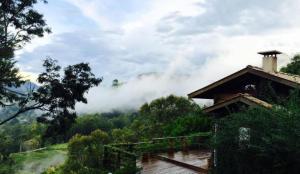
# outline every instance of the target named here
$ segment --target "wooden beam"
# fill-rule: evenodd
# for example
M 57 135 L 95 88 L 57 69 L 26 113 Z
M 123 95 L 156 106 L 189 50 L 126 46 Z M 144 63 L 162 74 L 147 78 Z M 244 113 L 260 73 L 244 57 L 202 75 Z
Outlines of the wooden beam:
M 186 163 L 182 162 L 172 159 L 169 158 L 164 156 L 159 155 L 155 155 L 154 158 L 167 162 L 174 164 L 178 166 L 179 166 L 189 169 L 199 172 L 204 173 L 208 173 L 208 169 L 206 169 L 196 166 Z

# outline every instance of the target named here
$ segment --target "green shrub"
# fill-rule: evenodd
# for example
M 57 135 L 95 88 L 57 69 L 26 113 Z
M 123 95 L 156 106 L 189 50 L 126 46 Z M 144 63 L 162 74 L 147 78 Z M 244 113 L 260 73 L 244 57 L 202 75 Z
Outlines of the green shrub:
M 112 136 L 115 143 L 122 143 L 137 142 L 138 140 L 134 131 L 130 129 L 126 128 L 122 129 L 113 129 L 112 132 Z
M 211 130 L 211 125 L 212 121 L 208 117 L 203 115 L 204 114 L 192 114 L 185 117 L 182 117 L 178 118 L 164 126 L 163 131 L 164 129 L 164 135 L 167 136 L 181 136 L 188 135 L 193 133 L 204 132 Z
M 137 132 L 142 132 L 140 139 L 141 138 L 149 139 L 153 138 L 169 136 L 174 135 L 187 135 L 198 131 L 203 129 L 205 132 L 209 124 L 207 118 L 205 118 L 204 114 L 201 110 L 201 107 L 194 102 L 184 97 L 180 97 L 172 95 L 160 98 L 153 100 L 151 103 L 147 103 L 140 107 L 138 118 L 138 121 L 133 122 L 132 128 Z M 194 123 L 197 122 L 197 124 Z
M 68 158 L 63 168 L 63 169 L 65 173 L 80 174 L 86 174 L 86 173 L 90 174 L 97 173 L 97 174 L 103 172 L 102 167 L 103 169 L 102 163 L 103 165 L 103 145 L 108 143 L 109 139 L 108 134 L 100 130 L 95 130 L 97 131 L 93 131 L 89 136 L 76 135 L 69 141 L 68 146 Z
M 6 159 L 5 161 L 1 161 L 0 159 L 0 174 L 11 174 L 15 173 L 15 169 L 16 168 L 12 167 L 15 163 L 11 158 Z

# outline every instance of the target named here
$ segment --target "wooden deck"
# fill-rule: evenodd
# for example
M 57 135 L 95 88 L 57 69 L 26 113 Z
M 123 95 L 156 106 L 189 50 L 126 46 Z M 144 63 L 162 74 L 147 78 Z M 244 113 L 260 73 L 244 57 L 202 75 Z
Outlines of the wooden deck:
M 142 161 L 138 162 L 138 166 L 142 167 L 142 174 L 196 174 L 198 173 L 203 174 L 208 172 L 204 171 L 208 168 L 208 157 L 212 154 L 208 151 L 193 150 L 191 151 L 185 152 L 181 151 L 174 153 L 164 153 L 152 155 L 151 157 L 144 157 Z

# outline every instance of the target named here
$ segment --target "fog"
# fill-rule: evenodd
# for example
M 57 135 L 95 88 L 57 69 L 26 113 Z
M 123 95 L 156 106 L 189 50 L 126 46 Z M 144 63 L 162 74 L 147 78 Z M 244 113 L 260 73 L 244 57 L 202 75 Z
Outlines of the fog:
M 88 104 L 76 104 L 76 110 L 81 113 L 106 112 L 114 110 L 120 110 L 137 109 L 146 102 L 150 102 L 154 99 L 172 94 L 187 97 L 188 94 L 209 84 L 216 81 L 249 65 L 261 67 L 262 57 L 256 53 L 259 48 L 259 46 L 249 48 L 248 44 L 256 43 L 256 39 L 249 40 L 247 45 L 239 45 L 239 49 L 235 49 L 233 48 L 243 41 L 239 39 L 232 40 L 227 40 L 228 44 L 225 48 L 225 50 L 216 50 L 217 54 L 206 57 L 207 60 L 201 65 L 195 66 L 191 60 L 187 59 L 183 56 L 179 56 L 173 60 L 173 62 L 167 66 L 164 72 L 158 73 L 146 73 L 129 79 L 122 85 L 117 88 L 113 88 L 109 85 L 99 84 L 101 86 L 91 89 L 87 95 L 88 100 Z M 279 56 L 278 63 L 278 69 L 289 61 L 292 55 L 283 54 Z M 201 105 L 210 105 L 212 101 L 208 100 L 194 100 Z M 286 50 L 283 46 L 283 51 Z M 231 51 L 226 51 L 227 49 Z
M 29 158 L 31 157 L 28 157 L 28 161 L 27 159 L 23 164 L 23 167 L 15 173 L 24 174 L 30 174 L 34 173 L 36 174 L 40 174 L 50 167 L 59 165 L 63 164 L 66 159 L 66 155 L 62 153 L 58 153 L 53 155 L 52 155 L 49 157 L 43 159 L 35 160 Z M 32 162 L 29 162 L 30 161 Z

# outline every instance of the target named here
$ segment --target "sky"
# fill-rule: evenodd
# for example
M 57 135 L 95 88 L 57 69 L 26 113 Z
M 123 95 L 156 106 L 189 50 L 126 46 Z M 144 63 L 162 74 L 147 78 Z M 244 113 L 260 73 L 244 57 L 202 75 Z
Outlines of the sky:
M 104 79 L 103 83 L 98 87 L 91 89 L 87 95 L 88 105 L 78 104 L 75 108 L 80 112 L 107 112 L 119 109 L 138 109 L 143 103 L 148 102 L 156 98 L 172 94 L 184 96 L 221 78 L 249 65 L 261 66 L 261 56 L 256 52 L 276 49 L 285 53 L 279 57 L 279 66 L 283 66 L 289 62 L 291 56 L 300 52 L 300 0 L 294 0 L 194 0 L 49 0 L 49 4 L 39 4 L 35 7 L 43 14 L 48 24 L 52 29 L 52 33 L 42 38 L 37 38 L 17 52 L 18 65 L 24 76 L 33 80 L 43 71 L 42 62 L 46 57 L 57 59 L 62 66 L 83 62 L 89 62 L 95 75 Z M 118 88 L 111 88 L 111 83 L 115 78 L 124 84 Z

